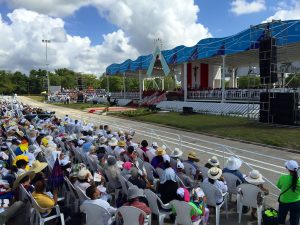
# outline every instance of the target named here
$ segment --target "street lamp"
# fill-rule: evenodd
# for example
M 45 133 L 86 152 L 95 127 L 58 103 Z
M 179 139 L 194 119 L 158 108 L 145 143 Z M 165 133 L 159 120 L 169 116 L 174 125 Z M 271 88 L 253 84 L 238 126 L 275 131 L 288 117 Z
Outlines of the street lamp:
M 46 59 L 45 57 L 46 61 L 45 62 L 46 68 L 47 84 L 47 93 L 49 97 L 50 94 L 50 82 L 48 70 L 48 65 L 49 67 L 48 60 L 48 56 L 47 53 L 48 55 L 47 47 L 49 42 L 50 44 L 50 40 L 46 39 L 43 39 L 42 42 L 45 43 L 46 49 L 46 57 L 45 55 Z

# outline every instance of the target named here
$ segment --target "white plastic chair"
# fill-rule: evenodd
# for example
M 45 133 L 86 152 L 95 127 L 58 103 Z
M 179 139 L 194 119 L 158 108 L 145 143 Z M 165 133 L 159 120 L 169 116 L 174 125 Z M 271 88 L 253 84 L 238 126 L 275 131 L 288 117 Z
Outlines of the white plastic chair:
M 123 196 L 126 195 L 127 197 L 128 193 L 128 189 L 130 185 L 133 185 L 129 182 L 127 182 L 127 180 L 120 174 L 118 174 L 118 178 L 120 182 L 121 183 Z
M 146 213 L 142 210 L 135 207 L 129 206 L 122 206 L 116 211 L 116 215 L 118 218 L 119 214 L 122 216 L 123 221 L 123 225 L 140 225 L 139 220 L 140 215 L 142 215 L 144 218 L 144 225 L 148 224 L 152 224 L 150 223 L 151 219 L 151 215 L 146 215 Z
M 223 177 L 225 178 L 227 184 L 229 196 L 229 200 L 230 200 L 232 195 L 237 195 L 237 185 L 236 185 L 237 183 L 242 184 L 242 181 L 235 175 L 231 173 L 223 173 Z
M 138 148 L 135 149 L 137 153 L 139 158 L 143 160 L 144 160 L 144 151 L 142 149 Z
M 156 168 L 156 171 L 158 175 L 160 180 L 161 180 L 163 176 L 164 170 L 160 168 Z
M 58 205 L 56 205 L 52 208 L 44 208 L 40 207 L 31 194 L 32 193 L 28 193 L 30 197 L 32 204 L 32 206 L 35 210 L 35 214 L 38 218 L 39 224 L 42 225 L 43 225 L 48 221 L 58 218 L 60 218 L 61 222 L 61 225 L 65 225 L 64 214 L 60 213 L 60 209 Z M 51 216 L 46 217 L 48 216 L 43 217 L 40 212 L 40 211 L 52 209 L 52 211 L 55 207 L 56 214 Z
M 228 193 L 222 193 L 224 200 L 221 204 L 217 205 L 216 202 L 216 195 L 217 193 L 221 193 L 222 192 L 213 185 L 214 184 L 208 183 L 203 183 L 200 185 L 207 198 L 207 205 L 215 207 L 216 215 L 216 225 L 219 225 L 220 217 L 220 210 L 221 208 L 224 204 L 225 202 L 226 217 L 228 220 L 228 197 L 227 199 Z
M 78 195 L 80 202 L 81 205 L 85 200 L 89 200 L 90 198 L 87 196 L 86 195 L 83 190 L 82 191 L 79 187 L 75 186 L 75 189 Z
M 203 180 L 207 178 L 208 176 L 208 170 L 210 170 L 206 167 L 200 167 L 199 169 L 202 175 L 203 179 Z
M 184 166 L 184 168 L 185 174 L 193 178 L 194 178 L 194 174 L 193 176 L 195 169 L 191 164 L 187 162 L 183 162 Z
M 148 151 L 145 153 L 149 160 L 149 162 L 153 161 L 151 160 L 156 156 L 152 154 L 151 151 Z
M 74 211 L 77 212 L 78 212 L 78 211 L 80 204 L 80 200 L 77 192 L 74 186 L 71 182 L 67 177 L 64 177 L 65 182 L 68 190 L 67 195 L 70 195 L 68 196 L 67 196 L 67 200 L 71 199 L 71 197 L 74 202 Z
M 239 209 L 238 208 L 239 218 L 239 223 L 241 223 L 242 212 L 243 206 L 249 206 L 247 207 L 257 208 L 257 213 L 258 225 L 261 225 L 262 216 L 263 204 L 262 202 L 262 205 L 258 205 L 257 202 L 257 195 L 263 191 L 258 187 L 254 185 L 250 184 L 242 184 L 237 187 L 238 191 L 237 200 L 237 202 Z
M 146 171 L 148 180 L 153 183 L 155 179 L 153 175 L 153 173 L 155 170 L 151 164 L 147 162 L 144 162 L 143 165 Z
M 112 219 L 112 215 L 108 212 L 108 210 L 96 204 L 90 203 L 86 203 L 86 202 L 82 204 L 80 208 L 82 212 L 84 212 L 86 215 L 86 225 L 109 225 L 113 223 L 114 221 L 114 219 Z
M 159 197 L 153 192 L 149 189 L 145 189 L 144 192 L 145 195 L 148 201 L 149 206 L 153 214 L 157 215 L 158 219 L 159 225 L 163 225 L 164 223 L 164 219 L 169 216 L 172 212 L 173 211 L 168 211 L 160 210 L 158 206 L 158 201 L 162 208 L 166 210 L 171 208 L 170 204 L 163 204 L 163 203 Z
M 174 200 L 169 203 L 175 208 L 176 214 L 175 225 L 179 224 L 184 225 L 196 225 L 200 224 L 201 220 L 200 218 L 198 221 L 193 222 L 191 219 L 191 210 L 193 209 L 191 205 L 190 205 L 186 202 L 182 201 Z

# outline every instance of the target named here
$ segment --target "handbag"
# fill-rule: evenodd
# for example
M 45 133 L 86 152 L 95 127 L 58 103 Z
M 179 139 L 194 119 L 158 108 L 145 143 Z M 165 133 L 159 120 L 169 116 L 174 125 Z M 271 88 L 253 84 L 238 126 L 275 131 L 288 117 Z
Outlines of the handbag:
M 269 209 L 264 210 L 262 214 L 262 218 L 263 222 L 264 225 L 277 225 L 279 224 L 278 217 L 278 211 L 272 208 L 267 208 Z
M 278 202 L 281 203 L 280 201 L 280 197 L 288 191 L 292 186 L 291 184 L 286 190 L 281 193 L 280 194 L 278 198 Z

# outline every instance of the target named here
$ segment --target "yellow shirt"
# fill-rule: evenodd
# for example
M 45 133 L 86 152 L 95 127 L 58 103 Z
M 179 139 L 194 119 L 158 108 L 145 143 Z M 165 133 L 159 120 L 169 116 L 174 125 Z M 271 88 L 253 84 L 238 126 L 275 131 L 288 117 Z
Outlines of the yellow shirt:
M 54 199 L 50 198 L 48 195 L 34 192 L 32 194 L 33 197 L 41 208 L 52 208 L 55 204 L 55 203 Z M 47 209 L 49 210 L 40 210 L 40 213 L 50 213 L 52 209 Z

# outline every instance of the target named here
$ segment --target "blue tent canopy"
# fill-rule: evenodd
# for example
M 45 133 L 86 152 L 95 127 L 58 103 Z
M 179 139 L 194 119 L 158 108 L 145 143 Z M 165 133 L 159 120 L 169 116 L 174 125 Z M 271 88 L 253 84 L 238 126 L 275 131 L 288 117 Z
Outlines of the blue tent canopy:
M 261 24 L 252 27 L 232 36 L 221 38 L 209 38 L 201 40 L 194 46 L 188 47 L 181 45 L 169 50 L 161 51 L 168 65 L 174 64 L 178 64 L 190 61 L 205 59 L 221 55 L 228 55 L 235 54 L 247 51 L 251 49 L 258 49 L 260 41 L 264 36 L 266 27 L 268 27 L 272 36 L 277 38 L 277 45 L 281 46 L 300 42 L 300 20 L 291 20 L 287 21 L 275 21 L 271 23 Z M 120 64 L 112 64 L 106 68 L 106 75 L 112 75 L 127 72 L 136 72 L 139 70 L 147 70 L 154 55 L 150 54 L 145 56 L 140 56 L 134 61 L 128 59 L 124 62 Z

